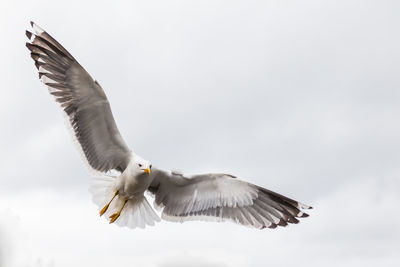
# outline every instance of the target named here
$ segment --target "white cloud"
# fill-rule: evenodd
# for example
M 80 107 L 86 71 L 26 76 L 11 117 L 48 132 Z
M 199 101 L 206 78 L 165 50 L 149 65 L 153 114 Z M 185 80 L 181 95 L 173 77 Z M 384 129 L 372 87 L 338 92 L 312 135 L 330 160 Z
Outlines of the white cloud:
M 14 225 L 14 217 L 19 217 L 18 230 L 25 233 L 24 238 L 13 236 L 15 240 L 24 241 L 18 245 L 23 248 L 14 252 L 15 257 L 25 262 L 53 262 L 56 267 L 93 264 L 99 267 L 117 263 L 123 265 L 131 264 L 143 266 L 168 266 L 174 263 L 178 266 L 193 261 L 194 267 L 198 262 L 212 266 L 261 266 L 268 253 L 268 262 L 276 266 L 303 266 L 338 265 L 351 266 L 355 263 L 365 266 L 373 266 L 378 263 L 384 263 L 388 266 L 396 266 L 400 261 L 397 255 L 399 234 L 397 226 L 400 222 L 400 217 L 395 211 L 400 196 L 398 180 L 388 178 L 385 183 L 370 178 L 351 183 L 313 203 L 315 210 L 311 211 L 311 216 L 298 225 L 283 229 L 259 231 L 230 224 L 191 222 L 182 225 L 164 222 L 152 228 L 133 231 L 116 227 L 99 218 L 95 206 L 91 204 L 86 190 L 79 189 L 56 192 L 48 190 L 25 191 L 18 194 L 3 195 L 0 199 L 1 207 L 13 210 L 12 215 L 1 214 L 3 224 Z
M 398 266 L 399 216 L 395 213 L 399 199 L 399 148 L 399 68 L 398 1 L 198 1 L 155 1 L 70 2 L 39 1 L 7 2 L 0 11 L 4 39 L 0 44 L 2 55 L 0 87 L 1 161 L 0 190 L 0 264 L 5 264 L 3 255 L 12 255 L 15 266 L 107 266 L 117 260 L 126 265 L 161 267 L 197 264 L 212 266 L 264 266 L 268 261 L 274 266 L 377 266 Z M 58 39 L 103 86 L 110 100 L 116 120 L 125 139 L 136 151 L 160 167 L 181 169 L 186 172 L 225 171 L 315 206 L 311 216 L 298 225 L 274 231 L 257 231 L 229 224 L 186 223 L 182 225 L 165 222 L 144 231 L 128 231 L 99 220 L 87 192 L 87 174 L 68 137 L 59 111 L 37 79 L 35 70 L 26 50 L 24 32 L 31 18 Z
M 43 262 L 52 263 L 57 267 L 94 265 L 100 267 L 112 264 L 157 267 L 176 266 L 262 266 L 266 263 L 275 266 L 308 266 L 335 265 L 351 266 L 355 263 L 365 266 L 372 266 L 381 262 L 394 267 L 400 262 L 398 255 L 400 232 L 397 226 L 400 222 L 400 216 L 395 211 L 400 200 L 399 180 L 389 179 L 384 183 L 372 178 L 358 180 L 342 186 L 313 203 L 315 208 L 311 213 L 311 217 L 304 220 L 298 225 L 292 225 L 286 228 L 261 231 L 242 227 L 228 223 L 223 224 L 217 223 L 189 222 L 182 224 L 163 222 L 154 227 L 134 231 L 111 225 L 98 216 L 95 206 L 91 203 L 87 191 L 80 189 L 59 191 L 43 190 L 26 191 L 19 194 L 11 194 L 0 197 L 0 210 L 7 206 L 15 216 L 3 216 L 3 224 L 19 216 L 19 231 L 25 233 L 19 246 L 25 248 L 14 251 L 14 257 L 18 259 L 39 259 Z

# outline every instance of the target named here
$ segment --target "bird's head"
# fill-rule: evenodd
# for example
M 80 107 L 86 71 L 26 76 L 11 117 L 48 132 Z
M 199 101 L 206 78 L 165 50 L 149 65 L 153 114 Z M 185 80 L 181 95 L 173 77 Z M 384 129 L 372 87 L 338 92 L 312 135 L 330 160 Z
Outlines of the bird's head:
M 136 156 L 134 160 L 135 168 L 139 170 L 139 172 L 143 172 L 149 175 L 151 172 L 152 164 L 148 161 L 143 159 L 138 156 Z

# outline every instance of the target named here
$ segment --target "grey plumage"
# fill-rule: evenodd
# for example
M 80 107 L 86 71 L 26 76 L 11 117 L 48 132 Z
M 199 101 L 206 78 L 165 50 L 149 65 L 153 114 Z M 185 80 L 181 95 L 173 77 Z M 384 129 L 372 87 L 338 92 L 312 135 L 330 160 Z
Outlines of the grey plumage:
M 101 172 L 105 172 L 114 169 L 118 170 L 122 172 L 126 167 L 130 159 L 130 151 L 121 136 L 115 123 L 107 97 L 98 82 L 94 81 L 81 65 L 77 62 L 67 50 L 60 45 L 57 41 L 44 31 L 39 34 L 33 34 L 27 30 L 26 35 L 32 41 L 26 44 L 27 48 L 31 51 L 31 57 L 35 61 L 35 65 L 39 71 L 39 77 L 49 88 L 50 92 L 61 105 L 68 117 L 76 138 L 79 143 L 88 163 L 93 169 Z
M 289 223 L 296 224 L 300 221 L 297 219 L 309 216 L 299 210 L 312 208 L 308 206 L 274 192 L 241 180 L 231 175 L 223 174 L 204 174 L 191 176 L 187 177 L 182 174 L 175 174 L 171 172 L 156 170 L 154 172 L 155 177 L 148 191 L 155 195 L 155 203 L 163 209 L 162 215 L 164 219 L 173 221 L 200 220 L 206 220 L 229 221 L 262 229 L 267 227 L 272 228 L 279 226 L 285 226 Z

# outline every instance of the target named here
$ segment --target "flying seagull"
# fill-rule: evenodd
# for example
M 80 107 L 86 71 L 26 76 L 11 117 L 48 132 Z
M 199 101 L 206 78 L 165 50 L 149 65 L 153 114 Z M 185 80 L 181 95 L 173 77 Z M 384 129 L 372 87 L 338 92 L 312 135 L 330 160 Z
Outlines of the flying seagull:
M 156 168 L 149 161 L 142 158 L 129 149 L 119 132 L 113 117 L 109 102 L 103 89 L 64 47 L 36 24 L 31 22 L 33 32 L 25 31 L 29 40 L 26 44 L 39 72 L 39 78 L 48 88 L 65 113 L 73 137 L 88 166 L 95 174 L 90 190 L 93 196 L 93 200 L 99 207 L 100 216 L 104 217 L 111 223 L 132 228 L 138 227 L 143 228 L 147 225 L 153 225 L 160 219 L 143 194 L 147 192 L 154 196 L 154 206 L 159 209 L 164 220 L 179 222 L 191 220 L 228 221 L 260 229 L 287 225 L 291 223 L 298 224 L 298 218 L 309 216 L 301 210 L 311 207 L 262 187 L 243 181 L 230 174 L 216 173 L 188 175 L 175 171 L 168 171 Z

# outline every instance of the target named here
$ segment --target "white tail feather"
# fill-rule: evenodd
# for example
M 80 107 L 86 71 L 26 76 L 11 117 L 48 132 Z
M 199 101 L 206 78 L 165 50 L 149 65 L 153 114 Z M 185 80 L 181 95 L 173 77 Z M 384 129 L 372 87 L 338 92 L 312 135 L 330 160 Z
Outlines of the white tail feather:
M 137 227 L 141 228 L 145 228 L 145 225 L 154 226 L 156 221 L 157 223 L 160 219 L 148 202 L 144 195 L 142 195 L 131 199 L 127 202 L 118 219 L 113 223 L 123 227 L 125 226 L 133 229 Z M 100 210 L 109 202 L 115 193 L 116 189 L 115 182 L 116 180 L 114 176 L 104 175 L 93 177 L 89 190 L 92 194 L 92 200 L 98 206 Z M 122 207 L 124 201 L 120 196 L 116 196 L 110 205 L 108 209 L 102 216 L 108 220 L 110 216 L 115 213 Z

